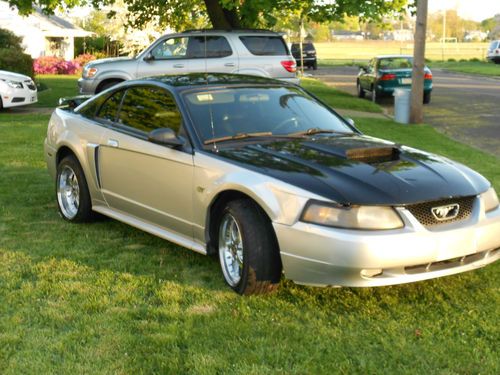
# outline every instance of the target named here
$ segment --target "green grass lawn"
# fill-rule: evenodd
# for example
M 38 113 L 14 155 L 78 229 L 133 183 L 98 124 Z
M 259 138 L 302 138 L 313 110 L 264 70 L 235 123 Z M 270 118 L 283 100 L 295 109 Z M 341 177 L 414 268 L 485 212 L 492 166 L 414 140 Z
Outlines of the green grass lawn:
M 313 93 L 326 103 L 335 108 L 377 113 L 381 113 L 383 108 L 369 100 L 361 100 L 355 96 L 340 90 L 331 87 L 316 79 L 306 78 L 301 78 L 301 86 Z
M 352 289 L 317 288 L 298 286 L 283 280 L 278 294 L 262 297 L 240 297 L 225 286 L 217 261 L 184 249 L 113 220 L 104 219 L 92 224 L 68 224 L 57 213 L 53 183 L 47 174 L 42 147 L 49 116 L 0 114 L 0 374 L 356 374 L 499 374 L 500 262 L 469 273 L 413 284 L 378 288 Z M 483 172 L 500 191 L 500 160 L 451 140 L 427 126 L 400 126 L 389 121 L 361 118 L 356 121 L 359 128 L 367 133 L 444 154 Z
M 430 68 L 443 68 L 451 71 L 472 74 L 476 74 L 490 76 L 496 76 L 500 77 L 500 64 L 496 64 L 488 62 L 471 61 L 459 62 L 444 62 L 434 61 L 428 64 Z
M 61 75 L 40 75 L 36 77 L 36 81 L 41 84 L 46 89 L 38 93 L 38 102 L 33 106 L 40 107 L 54 107 L 58 105 L 58 100 L 62 97 L 78 95 L 77 79 L 81 76 L 73 75 L 75 76 Z

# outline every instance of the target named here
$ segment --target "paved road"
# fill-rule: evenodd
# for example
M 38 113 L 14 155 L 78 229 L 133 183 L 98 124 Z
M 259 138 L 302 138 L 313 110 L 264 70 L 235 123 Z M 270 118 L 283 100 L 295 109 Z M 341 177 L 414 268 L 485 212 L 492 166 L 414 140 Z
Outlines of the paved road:
M 500 79 L 481 77 L 455 73 L 433 69 L 434 86 L 431 103 L 425 106 L 425 121 L 455 139 L 486 151 L 500 157 Z M 352 94 L 356 94 L 355 82 L 358 69 L 354 67 L 342 67 L 324 68 L 320 67 L 313 75 L 322 80 Z M 392 99 L 386 99 L 381 103 L 391 114 L 392 110 Z

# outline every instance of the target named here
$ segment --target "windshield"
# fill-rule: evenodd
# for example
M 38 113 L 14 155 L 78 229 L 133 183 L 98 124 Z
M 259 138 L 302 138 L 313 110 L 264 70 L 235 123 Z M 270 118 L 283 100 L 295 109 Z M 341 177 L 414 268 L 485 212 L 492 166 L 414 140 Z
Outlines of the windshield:
M 298 88 L 288 87 L 261 87 L 257 88 L 235 88 L 192 92 L 185 95 L 185 102 L 201 142 L 211 139 L 235 136 L 240 134 L 261 133 L 275 136 L 296 134 L 313 128 L 338 132 L 353 133 L 352 129 L 330 110 L 316 101 Z
M 379 69 L 408 69 L 412 68 L 412 58 L 408 57 L 395 57 L 391 58 L 384 58 L 379 60 Z

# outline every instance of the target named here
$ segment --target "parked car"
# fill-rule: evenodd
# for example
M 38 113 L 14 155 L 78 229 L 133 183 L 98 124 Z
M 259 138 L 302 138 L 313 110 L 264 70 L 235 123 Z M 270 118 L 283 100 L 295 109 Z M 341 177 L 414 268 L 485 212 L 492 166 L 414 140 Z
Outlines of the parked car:
M 495 40 L 490 43 L 487 53 L 487 59 L 492 62 L 496 64 L 500 64 L 500 40 Z
M 37 101 L 37 90 L 36 86 L 31 78 L 21 74 L 0 70 L 0 109 L 13 107 L 36 103 Z
M 45 147 L 45 156 L 49 172 L 55 182 L 57 202 L 61 216 L 69 222 L 88 221 L 95 211 L 200 253 L 218 255 L 223 276 L 229 286 L 241 294 L 266 293 L 276 288 L 282 275 L 300 284 L 364 287 L 408 283 L 472 270 L 494 262 L 500 258 L 500 209 L 497 194 L 485 178 L 465 166 L 445 158 L 398 144 L 364 135 L 328 106 L 295 85 L 259 77 L 221 74 L 191 74 L 127 81 L 94 97 L 73 109 L 56 109 L 49 122 Z
M 302 43 L 302 53 L 303 57 L 302 58 L 304 62 L 304 66 L 316 70 L 317 68 L 317 61 L 316 50 L 313 43 Z M 293 43 L 291 46 L 291 51 L 293 56 L 296 61 L 298 66 L 301 66 L 300 43 Z
M 375 103 L 381 96 L 391 96 L 396 88 L 411 88 L 412 80 L 412 75 L 413 57 L 401 55 L 389 55 L 385 56 L 378 56 L 372 59 L 367 66 L 360 67 L 356 83 L 358 97 L 363 98 L 367 91 L 371 92 L 372 99 Z M 426 65 L 424 68 L 424 90 L 423 101 L 426 105 L 431 102 L 432 82 L 432 72 Z
M 118 83 L 126 80 L 162 74 L 182 74 L 196 72 L 211 72 L 245 74 L 274 78 L 295 83 L 299 83 L 296 73 L 296 63 L 289 51 L 282 34 L 264 30 L 234 30 L 230 31 L 212 30 L 194 30 L 181 33 L 165 35 L 157 40 L 135 58 L 119 58 L 95 60 L 86 65 L 78 82 L 81 94 L 91 94 L 98 93 Z

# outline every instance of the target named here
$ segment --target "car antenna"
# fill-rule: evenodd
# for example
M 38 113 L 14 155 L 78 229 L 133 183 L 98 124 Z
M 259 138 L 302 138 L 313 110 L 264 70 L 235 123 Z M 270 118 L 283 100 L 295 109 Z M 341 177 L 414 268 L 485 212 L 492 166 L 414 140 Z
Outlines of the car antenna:
M 204 38 L 204 55 L 205 75 L 205 79 L 207 87 L 208 87 L 208 77 L 207 56 L 207 37 L 205 32 L 203 36 Z M 216 138 L 215 135 L 214 118 L 213 114 L 212 105 L 210 101 L 209 100 L 208 106 L 209 105 L 210 127 L 211 127 L 212 139 Z M 218 152 L 218 150 L 216 142 L 213 143 L 213 148 L 215 152 Z

